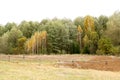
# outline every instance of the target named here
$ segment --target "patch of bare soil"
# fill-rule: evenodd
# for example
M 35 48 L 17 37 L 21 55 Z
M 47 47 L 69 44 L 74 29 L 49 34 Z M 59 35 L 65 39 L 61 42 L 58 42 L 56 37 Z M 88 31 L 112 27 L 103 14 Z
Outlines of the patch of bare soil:
M 94 69 L 98 70 L 113 71 L 120 71 L 120 58 L 111 56 L 92 56 L 94 57 L 87 61 L 75 61 L 67 62 L 63 62 L 59 65 L 63 65 L 65 67 L 77 68 L 86 69 Z

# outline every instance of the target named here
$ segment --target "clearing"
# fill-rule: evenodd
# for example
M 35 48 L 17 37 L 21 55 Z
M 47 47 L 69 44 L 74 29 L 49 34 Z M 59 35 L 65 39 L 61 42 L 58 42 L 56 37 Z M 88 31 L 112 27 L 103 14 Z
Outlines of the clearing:
M 29 55 L 0 55 L 0 80 L 37 80 L 120 80 L 120 71 L 119 67 L 120 65 L 120 61 L 119 57 L 111 56 L 101 56 L 83 55 L 31 55 L 33 56 Z

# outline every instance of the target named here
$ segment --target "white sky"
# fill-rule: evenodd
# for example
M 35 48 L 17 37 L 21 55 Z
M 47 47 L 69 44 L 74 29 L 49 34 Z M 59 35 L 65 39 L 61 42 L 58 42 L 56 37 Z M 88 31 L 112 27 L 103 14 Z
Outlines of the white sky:
M 89 15 L 98 17 L 99 16 L 102 14 L 108 16 L 112 15 L 116 10 L 120 10 L 120 1 L 118 0 L 0 0 L 0 24 L 6 24 L 8 22 L 12 22 L 19 23 L 24 20 L 30 21 L 28 20 L 36 21 L 40 21 L 45 18 L 49 18 L 51 19 L 55 17 L 60 18 L 69 18 L 73 20 L 75 18 L 79 16 L 84 16 L 89 14 Z

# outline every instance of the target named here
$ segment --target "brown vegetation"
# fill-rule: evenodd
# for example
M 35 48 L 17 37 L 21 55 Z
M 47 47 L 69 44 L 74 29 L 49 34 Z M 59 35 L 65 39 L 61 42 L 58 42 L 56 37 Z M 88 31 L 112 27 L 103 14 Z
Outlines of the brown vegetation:
M 87 69 L 93 69 L 98 70 L 113 71 L 120 71 L 120 59 L 119 57 L 111 56 L 99 56 L 95 55 L 97 56 L 87 55 L 0 55 L 0 60 L 10 61 L 12 62 L 20 60 L 25 61 L 25 60 L 36 61 L 50 61 L 55 62 L 55 66 L 58 67 L 67 67 L 72 68 Z
M 61 67 L 61 65 L 67 67 L 75 68 L 88 69 L 104 70 L 107 71 L 120 71 L 120 58 L 111 56 L 106 57 L 108 56 L 92 56 L 94 57 L 87 61 L 76 61 L 66 62 L 66 61 L 59 64 Z

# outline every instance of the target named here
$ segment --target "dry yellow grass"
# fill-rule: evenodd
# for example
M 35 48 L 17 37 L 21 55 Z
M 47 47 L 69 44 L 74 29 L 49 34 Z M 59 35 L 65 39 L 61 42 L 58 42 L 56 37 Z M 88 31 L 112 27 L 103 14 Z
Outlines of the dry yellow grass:
M 45 61 L 41 62 L 31 61 L 20 61 L 14 62 L 0 61 L 0 80 L 120 80 L 120 72 L 116 72 L 104 71 L 90 70 L 76 69 L 61 67 L 57 68 L 59 67 L 54 67 L 54 62 Z

